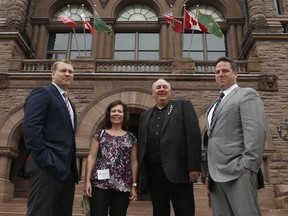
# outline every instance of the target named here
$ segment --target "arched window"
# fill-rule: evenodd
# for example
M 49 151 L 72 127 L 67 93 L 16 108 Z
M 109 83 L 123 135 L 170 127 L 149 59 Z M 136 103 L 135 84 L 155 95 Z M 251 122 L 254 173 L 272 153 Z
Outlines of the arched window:
M 126 28 L 115 32 L 115 37 L 114 60 L 159 60 L 160 57 L 159 52 L 159 43 L 160 45 L 159 31 L 145 29 L 144 32 L 140 25 L 138 28 L 132 28 L 134 29 L 129 28 L 130 23 L 140 22 L 143 23 L 158 21 L 157 13 L 150 7 L 146 5 L 140 4 L 131 4 L 122 9 L 117 16 L 116 21 L 120 23 L 123 22 L 128 22 L 125 24 Z
M 150 7 L 146 5 L 137 4 L 133 4 L 124 8 L 120 11 L 118 16 L 116 20 L 119 21 L 158 21 L 158 19 L 155 11 Z
M 190 57 L 196 60 L 215 60 L 222 56 L 227 56 L 226 36 L 223 32 L 224 36 L 220 38 L 208 33 L 205 33 L 195 30 L 194 31 L 186 29 L 183 39 L 183 57 Z M 200 4 L 199 6 L 195 5 L 187 9 L 192 16 L 197 18 L 198 10 L 203 14 L 211 15 L 215 21 L 224 21 L 224 17 L 222 13 L 216 8 L 210 5 Z
M 81 13 L 85 13 L 85 19 L 89 22 L 93 16 L 89 9 L 83 5 L 77 4 L 72 4 L 61 8 L 57 11 L 56 11 L 52 17 L 52 21 L 56 21 L 62 23 L 53 28 L 49 31 L 49 36 L 47 52 L 47 59 L 58 59 L 65 58 L 72 59 L 78 56 L 90 56 L 91 54 L 92 36 L 89 32 L 89 30 L 84 28 L 84 25 L 80 15 Z M 72 20 L 77 23 L 75 28 L 64 28 L 64 24 L 59 17 L 63 15 L 66 16 L 70 15 Z

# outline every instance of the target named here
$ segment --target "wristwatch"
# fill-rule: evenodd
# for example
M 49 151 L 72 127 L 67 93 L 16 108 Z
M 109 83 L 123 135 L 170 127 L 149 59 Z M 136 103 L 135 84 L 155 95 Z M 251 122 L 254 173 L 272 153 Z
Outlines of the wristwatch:
M 137 187 L 137 183 L 135 182 L 133 182 L 131 186 L 133 187 Z

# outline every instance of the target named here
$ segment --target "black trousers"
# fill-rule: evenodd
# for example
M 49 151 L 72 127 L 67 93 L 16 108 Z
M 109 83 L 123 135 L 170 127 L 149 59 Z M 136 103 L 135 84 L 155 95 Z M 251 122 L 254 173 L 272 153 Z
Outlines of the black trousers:
M 75 189 L 75 183 L 70 175 L 67 180 L 61 181 L 54 176 L 47 168 L 40 168 L 33 159 L 26 161 L 25 173 L 29 178 L 29 188 L 28 205 L 27 216 L 71 216 L 72 214 L 73 205 Z
M 90 216 L 108 216 L 108 211 L 110 216 L 126 216 L 129 203 L 129 197 L 130 193 L 128 192 L 118 192 L 120 191 L 101 189 L 96 187 L 92 187 L 92 196 L 93 197 L 89 198 L 90 204 Z
M 193 191 L 193 183 L 182 184 L 176 183 L 171 183 L 167 178 L 162 167 L 149 167 L 148 170 L 148 185 L 150 190 L 153 208 L 153 216 L 170 216 L 170 208 L 171 210 L 170 201 L 172 204 L 175 216 L 195 216 L 195 207 Z

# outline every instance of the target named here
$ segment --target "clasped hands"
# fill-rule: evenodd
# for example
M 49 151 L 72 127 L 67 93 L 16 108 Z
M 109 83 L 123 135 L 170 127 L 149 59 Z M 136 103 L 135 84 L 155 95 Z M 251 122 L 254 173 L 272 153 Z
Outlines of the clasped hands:
M 197 183 L 197 181 L 200 176 L 200 172 L 198 171 L 189 171 L 189 178 L 191 182 L 196 183 Z

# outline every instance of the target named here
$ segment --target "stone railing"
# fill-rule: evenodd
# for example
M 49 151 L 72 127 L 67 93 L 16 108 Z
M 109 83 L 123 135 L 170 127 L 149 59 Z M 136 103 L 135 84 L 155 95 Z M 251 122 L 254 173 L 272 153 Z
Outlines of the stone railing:
M 193 74 L 197 73 L 201 74 L 210 73 L 208 74 L 214 73 L 215 69 L 215 61 L 194 61 L 190 58 L 177 58 L 169 60 L 150 61 L 150 60 L 143 61 L 113 60 L 97 60 L 89 58 L 85 59 L 72 59 L 73 63 L 76 73 L 157 73 L 174 74 L 178 73 Z M 9 65 L 9 72 L 41 73 L 50 72 L 53 64 L 56 60 L 47 59 L 43 60 L 27 59 L 17 60 L 19 59 L 12 59 Z M 247 73 L 247 61 L 236 61 L 238 68 L 238 73 Z

